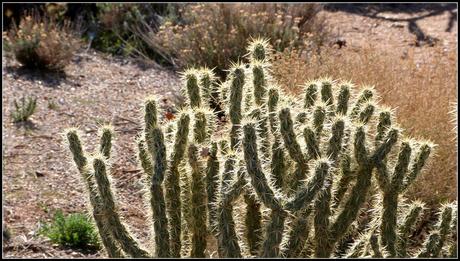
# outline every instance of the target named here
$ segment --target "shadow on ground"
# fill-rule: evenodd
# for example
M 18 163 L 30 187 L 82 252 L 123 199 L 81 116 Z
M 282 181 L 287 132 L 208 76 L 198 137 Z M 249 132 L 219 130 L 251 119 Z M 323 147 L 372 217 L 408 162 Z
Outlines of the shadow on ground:
M 413 4 L 399 3 L 395 4 L 325 4 L 324 9 L 330 12 L 335 12 L 339 11 L 351 13 L 375 19 L 379 19 L 392 22 L 407 22 L 408 31 L 416 36 L 415 46 L 422 46 L 424 45 L 433 46 L 440 40 L 438 38 L 425 34 L 422 29 L 418 26 L 417 21 L 421 20 L 428 17 L 439 15 L 445 12 L 449 12 L 449 21 L 445 31 L 447 32 L 451 32 L 454 25 L 457 21 L 458 7 L 456 3 L 430 4 Z M 380 15 L 384 12 L 401 13 L 409 14 L 424 13 L 410 18 L 391 18 Z

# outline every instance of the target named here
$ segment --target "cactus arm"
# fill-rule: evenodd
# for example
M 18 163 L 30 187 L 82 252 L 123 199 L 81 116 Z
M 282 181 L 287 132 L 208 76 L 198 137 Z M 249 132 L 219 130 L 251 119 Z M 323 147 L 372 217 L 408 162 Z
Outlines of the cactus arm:
M 376 130 L 376 135 L 375 139 L 376 143 L 377 146 L 379 142 L 381 142 L 385 135 L 385 133 L 387 130 L 391 125 L 391 113 L 388 111 L 381 111 L 379 115 L 379 121 Z
M 169 218 L 170 232 L 170 251 L 171 257 L 180 257 L 181 243 L 181 201 L 180 197 L 181 193 L 180 181 L 179 164 L 183 160 L 188 140 L 190 117 L 186 112 L 179 117 L 177 124 L 177 128 L 171 159 L 165 179 L 165 190 L 167 213 Z
M 417 257 L 419 258 L 423 258 L 432 257 L 435 250 L 440 241 L 440 236 L 439 231 L 433 231 L 425 242 L 421 251 L 418 255 Z
M 189 98 L 190 106 L 192 108 L 202 107 L 201 106 L 202 102 L 201 101 L 200 89 L 198 85 L 197 72 L 194 70 L 188 70 L 190 71 L 186 71 L 185 76 L 187 93 Z
M 253 76 L 254 96 L 254 100 L 256 105 L 259 106 L 263 105 L 265 101 L 265 96 L 267 91 L 266 88 L 266 82 L 264 69 L 262 65 L 262 64 L 255 62 L 252 67 Z
M 307 109 L 312 107 L 316 101 L 318 88 L 317 84 L 312 82 L 312 83 L 307 84 L 306 88 L 305 89 L 305 93 L 304 108 Z
M 300 184 L 300 181 L 305 179 L 307 175 L 308 168 L 307 164 L 307 160 L 301 149 L 301 148 L 296 138 L 292 121 L 289 108 L 283 108 L 279 113 L 280 127 L 281 135 L 283 139 L 285 148 L 286 148 L 291 158 L 297 163 L 296 170 L 291 181 L 291 186 L 290 186 L 293 191 L 296 191 Z
M 262 168 L 258 157 L 258 153 L 257 149 L 255 129 L 252 124 L 248 124 L 243 127 L 244 131 L 244 139 L 243 143 L 244 151 L 244 157 L 246 164 L 246 168 L 248 173 L 251 178 L 251 183 L 260 200 L 264 203 L 264 205 L 272 209 L 281 209 L 281 204 L 278 198 L 275 197 L 273 190 L 269 187 L 266 176 L 262 171 Z
M 313 112 L 313 120 L 312 124 L 315 132 L 315 134 L 318 140 L 320 139 L 320 136 L 323 129 L 324 122 L 326 118 L 326 107 L 321 105 L 317 105 L 319 106 L 315 106 L 315 108 Z
M 330 223 L 329 218 L 331 214 L 330 204 L 331 198 L 331 183 L 327 183 L 321 190 L 318 194 L 318 196 L 315 202 L 315 211 L 314 222 L 315 232 L 314 236 L 315 242 L 315 257 L 322 258 L 326 258 L 330 255 L 328 247 L 327 247 L 330 235 L 329 227 Z
M 278 125 L 276 113 L 278 105 L 279 99 L 279 93 L 277 89 L 275 88 L 270 88 L 268 92 L 268 99 L 267 103 L 270 129 L 271 133 L 275 135 Z
M 347 201 L 345 202 L 343 210 L 339 213 L 335 221 L 331 226 L 330 231 L 330 239 L 327 248 L 327 252 L 332 253 L 335 243 L 343 237 L 351 224 L 356 218 L 360 207 L 365 201 L 367 197 L 367 193 L 371 184 L 371 177 L 373 166 L 369 159 L 365 141 L 365 137 L 364 128 L 361 126 L 356 129 L 354 140 L 354 153 L 359 165 L 356 178 L 356 182 Z M 383 152 L 389 151 L 396 141 L 391 142 L 387 142 L 386 150 L 379 153 L 387 155 Z
M 419 149 L 418 153 L 416 154 L 415 159 L 413 163 L 410 168 L 410 170 L 403 183 L 400 188 L 402 191 L 407 189 L 413 181 L 414 181 L 421 171 L 427 160 L 431 152 L 432 148 L 429 144 L 422 144 Z
M 435 246 L 433 249 L 433 253 L 432 256 L 435 257 L 439 257 L 441 253 L 441 251 L 446 242 L 447 238 L 451 231 L 451 225 L 452 215 L 453 209 L 451 205 L 445 205 L 444 207 L 443 205 L 440 215 L 440 222 L 438 223 L 439 237 L 439 241 Z
M 342 84 L 340 88 L 340 89 L 337 100 L 337 106 L 336 111 L 337 113 L 342 115 L 346 115 L 348 110 L 348 103 L 350 95 L 350 88 L 348 85 L 344 84 Z
M 329 176 L 324 187 L 319 193 L 315 203 L 315 215 L 314 219 L 315 231 L 315 257 L 328 257 L 329 255 L 327 245 L 329 240 L 330 232 L 329 227 L 330 223 L 329 218 L 331 215 L 331 207 L 332 191 L 331 191 L 333 180 L 331 176 Z M 334 165 L 338 163 L 336 161 L 342 146 L 342 142 L 344 127 L 344 123 L 342 119 L 334 122 L 332 129 L 332 134 L 328 144 L 327 155 Z
M 321 91 L 320 89 L 321 95 L 321 100 L 329 106 L 334 110 L 333 105 L 334 104 L 332 90 L 332 82 L 328 80 L 324 80 L 321 85 Z
M 398 228 L 398 236 L 396 246 L 397 257 L 408 257 L 407 249 L 408 239 L 410 235 L 413 231 L 416 223 L 420 216 L 423 210 L 423 205 L 418 202 L 414 202 L 410 207 L 402 225 Z
M 275 136 L 274 142 L 272 146 L 271 175 L 275 188 L 280 189 L 282 189 L 284 181 L 284 178 L 286 174 L 285 155 L 284 150 L 282 147 L 282 143 L 279 137 L 280 136 Z
M 296 217 L 293 221 L 289 233 L 289 238 L 287 246 L 283 251 L 282 256 L 285 258 L 291 258 L 299 256 L 308 238 L 310 230 L 310 227 L 308 223 L 308 219 L 312 212 L 312 208 L 310 207 L 303 209 L 300 213 L 296 213 Z
M 97 186 L 92 175 L 91 175 L 87 165 L 87 159 L 84 154 L 82 145 L 77 133 L 76 130 L 69 130 L 66 135 L 70 149 L 73 155 L 74 160 L 81 175 L 86 184 L 86 187 L 89 194 L 89 199 L 93 210 L 92 211 L 93 218 L 95 222 L 103 245 L 108 254 L 109 258 L 118 258 L 123 257 L 123 254 L 107 229 L 107 220 L 103 214 L 102 202 L 97 191 Z
M 232 204 L 236 197 L 235 193 L 229 193 L 232 177 L 234 175 L 236 162 L 234 154 L 227 154 L 227 159 L 225 162 L 224 171 L 222 175 L 220 195 L 221 199 L 217 213 L 218 221 L 217 220 L 218 230 L 218 245 L 219 256 L 225 258 L 235 258 L 242 257 L 235 228 L 235 223 L 233 217 L 233 208 Z
M 245 236 L 246 237 L 250 253 L 255 255 L 259 252 L 260 245 L 262 238 L 261 231 L 262 233 L 262 217 L 260 209 L 261 205 L 260 203 L 254 195 L 249 193 L 244 193 L 244 200 L 246 205 L 245 226 L 246 227 Z
M 334 198 L 332 208 L 336 209 L 338 207 L 349 187 L 350 182 L 352 181 L 354 177 L 350 167 L 351 162 L 351 158 L 349 154 L 345 154 L 340 163 L 340 169 L 341 177 L 338 184 L 338 188 L 335 194 L 334 193 Z
M 372 257 L 375 258 L 381 258 L 383 257 L 378 240 L 378 236 L 374 233 L 371 235 L 370 242 L 370 243 L 373 253 Z
M 219 166 L 219 162 L 217 158 L 218 147 L 216 142 L 212 142 L 210 150 L 208 157 L 206 169 L 206 189 L 207 199 L 208 221 L 208 226 L 213 229 L 215 226 L 214 222 L 216 221 L 216 215 L 217 208 L 216 210 L 217 197 Z
M 315 132 L 309 127 L 305 127 L 304 132 L 304 136 L 307 147 L 307 151 L 310 159 L 316 159 L 320 157 L 321 157 L 318 141 L 316 138 Z
M 122 222 L 116 210 L 116 206 L 112 192 L 110 183 L 106 173 L 106 166 L 103 157 L 96 157 L 93 161 L 94 175 L 96 179 L 98 189 L 101 199 L 103 208 L 103 212 L 108 216 L 107 229 L 112 232 L 112 236 L 118 241 L 122 250 L 129 255 L 133 257 L 147 257 L 149 256 L 148 252 L 140 248 L 138 243 L 130 234 Z
M 365 106 L 365 107 L 359 114 L 359 119 L 362 123 L 367 124 L 370 120 L 374 112 L 375 108 L 375 106 L 371 103 L 370 103 Z
M 295 196 L 285 204 L 285 208 L 290 211 L 297 211 L 303 208 L 309 204 L 313 200 L 315 196 L 322 187 L 325 179 L 328 174 L 329 168 L 329 164 L 327 161 L 319 159 L 315 164 L 315 167 L 313 171 L 314 172 L 312 176 L 308 182 L 303 188 L 299 189 Z
M 401 145 L 400 151 L 398 155 L 398 159 L 395 167 L 389 187 L 386 187 L 383 194 L 383 210 L 381 226 L 381 235 L 382 243 L 386 248 L 389 253 L 390 257 L 396 257 L 396 246 L 397 214 L 398 205 L 399 187 L 402 181 L 407 170 L 410 159 L 411 150 L 410 146 L 407 142 L 403 142 Z
M 359 114 L 359 113 L 361 110 L 362 104 L 366 102 L 371 100 L 373 97 L 373 92 L 371 89 L 367 89 L 367 88 L 363 90 L 362 90 L 352 109 L 350 113 L 350 117 L 351 119 L 355 119 Z
M 154 163 L 153 166 L 153 174 L 151 178 L 150 189 L 150 200 L 155 234 L 156 250 L 156 256 L 161 257 L 168 257 L 170 256 L 168 222 L 166 216 L 166 208 L 162 185 L 164 178 L 167 165 L 166 156 L 166 151 L 163 133 L 160 128 L 152 128 L 152 134 L 151 147 L 154 148 L 154 154 L 151 154 Z
M 188 152 L 189 159 L 189 163 L 192 170 L 192 182 L 191 186 L 192 190 L 192 197 L 191 201 L 192 213 L 192 243 L 191 258 L 204 258 L 206 253 L 204 253 L 206 246 L 206 235 L 207 231 L 206 226 L 206 196 L 204 180 L 203 175 L 203 168 L 201 163 L 198 157 L 198 148 L 194 144 L 190 144 Z
M 230 120 L 232 124 L 232 127 L 230 135 L 231 144 L 230 145 L 233 150 L 239 142 L 238 133 L 240 123 L 242 118 L 241 105 L 243 94 L 243 88 L 245 79 L 244 70 L 242 67 L 235 67 L 232 72 L 232 79 L 230 89 L 229 106 L 229 110 Z
M 280 245 L 282 240 L 285 220 L 288 214 L 282 209 L 271 209 L 270 220 L 267 225 L 265 232 L 265 239 L 263 243 L 263 249 L 262 258 L 269 258 L 278 257 L 280 253 Z
M 396 143 L 398 139 L 398 130 L 396 129 L 391 129 L 388 133 L 386 138 L 384 142 L 378 147 L 375 150 L 370 159 L 372 163 L 377 164 L 383 160 L 391 150 L 391 149 Z
M 293 123 L 290 114 L 290 110 L 287 108 L 280 110 L 279 117 L 281 125 L 281 132 L 284 142 L 286 148 L 290 155 L 299 165 L 304 166 L 306 165 L 306 160 L 298 142 L 297 142 L 293 127 Z
M 112 145 L 112 135 L 113 137 L 112 127 L 110 126 L 104 126 L 101 130 L 100 146 L 99 151 L 104 155 L 106 159 L 109 159 Z

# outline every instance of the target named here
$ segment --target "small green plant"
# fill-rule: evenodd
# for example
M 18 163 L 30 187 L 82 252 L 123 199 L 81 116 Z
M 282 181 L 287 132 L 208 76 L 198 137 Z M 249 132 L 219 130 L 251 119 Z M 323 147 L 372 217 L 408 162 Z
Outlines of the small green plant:
M 36 110 L 36 104 L 37 98 L 35 97 L 27 97 L 27 101 L 25 97 L 22 97 L 20 101 L 21 102 L 20 106 L 16 100 L 14 100 L 14 102 L 15 110 L 11 113 L 11 117 L 12 117 L 14 122 L 16 123 L 21 122 L 27 122 L 30 117 Z
M 57 210 L 55 214 L 53 220 L 50 224 L 44 224 L 39 233 L 49 238 L 52 242 L 57 244 L 76 248 L 95 249 L 99 249 L 100 247 L 99 240 L 95 229 L 92 223 L 86 215 L 79 213 L 71 214 L 65 217 L 61 210 Z

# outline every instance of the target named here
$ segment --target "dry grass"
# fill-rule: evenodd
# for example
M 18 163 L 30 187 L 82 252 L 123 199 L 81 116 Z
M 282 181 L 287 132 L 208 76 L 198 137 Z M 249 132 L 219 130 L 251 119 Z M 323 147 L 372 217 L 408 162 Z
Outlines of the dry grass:
M 429 167 L 412 187 L 408 194 L 415 198 L 420 198 L 429 203 L 438 203 L 447 199 L 455 199 L 457 194 L 456 180 L 457 166 L 457 150 L 454 130 L 452 128 L 451 103 L 457 101 L 457 50 L 445 51 L 441 48 L 431 49 L 427 51 L 429 55 L 419 57 L 410 52 L 404 57 L 396 56 L 390 52 L 384 53 L 370 47 L 366 47 L 358 51 L 350 49 L 337 49 L 329 48 L 323 51 L 321 57 L 317 56 L 307 58 L 296 52 L 278 53 L 276 62 L 273 69 L 275 77 L 279 79 L 282 86 L 291 92 L 296 93 L 300 91 L 299 85 L 309 79 L 328 75 L 334 78 L 350 80 L 360 85 L 365 84 L 374 85 L 380 96 L 382 103 L 396 109 L 396 114 L 398 121 L 410 136 L 429 139 L 438 145 L 436 154 L 433 158 Z

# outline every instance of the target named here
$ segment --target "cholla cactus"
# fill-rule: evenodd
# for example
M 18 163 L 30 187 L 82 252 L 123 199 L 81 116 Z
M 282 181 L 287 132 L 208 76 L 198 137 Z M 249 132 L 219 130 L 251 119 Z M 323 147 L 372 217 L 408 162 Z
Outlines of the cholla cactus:
M 225 82 L 217 85 L 210 69 L 188 70 L 184 73 L 184 92 L 189 102 L 181 109 L 172 123 L 164 124 L 159 121 L 155 96 L 147 98 L 144 105 L 144 129 L 138 138 L 139 161 L 145 173 L 146 206 L 150 209 L 155 246 L 153 251 L 147 250 L 140 245 L 117 213 L 118 201 L 109 174 L 113 128 L 102 127 L 99 152 L 91 155 L 84 151 L 76 129 L 68 129 L 66 135 L 74 160 L 88 190 L 90 206 L 104 246 L 109 257 L 182 257 L 206 257 L 210 251 L 217 251 L 219 257 L 243 257 L 247 255 L 266 257 L 441 257 L 454 255 L 458 244 L 452 239 L 452 232 L 456 230 L 456 204 L 446 204 L 441 207 L 438 222 L 421 249 L 414 249 L 410 243 L 410 237 L 424 210 L 423 204 L 417 201 L 406 203 L 404 193 L 422 171 L 434 149 L 432 142 L 405 138 L 403 130 L 394 123 L 394 112 L 377 104 L 375 89 L 366 86 L 358 91 L 352 83 L 323 78 L 306 82 L 302 98 L 287 96 L 276 84 L 269 74 L 270 50 L 265 40 L 256 39 L 252 42 L 248 50 L 249 64 L 239 63 L 233 65 Z M 228 120 L 220 122 L 212 108 L 217 96 Z M 234 205 L 242 196 L 247 205 L 245 218 L 235 212 Z M 210 249 L 208 237 L 216 237 L 218 249 Z M 370 217 L 364 221 L 359 215 L 365 210 Z M 245 232 L 237 229 L 236 223 L 244 224 Z M 352 245 L 343 243 L 351 237 Z

